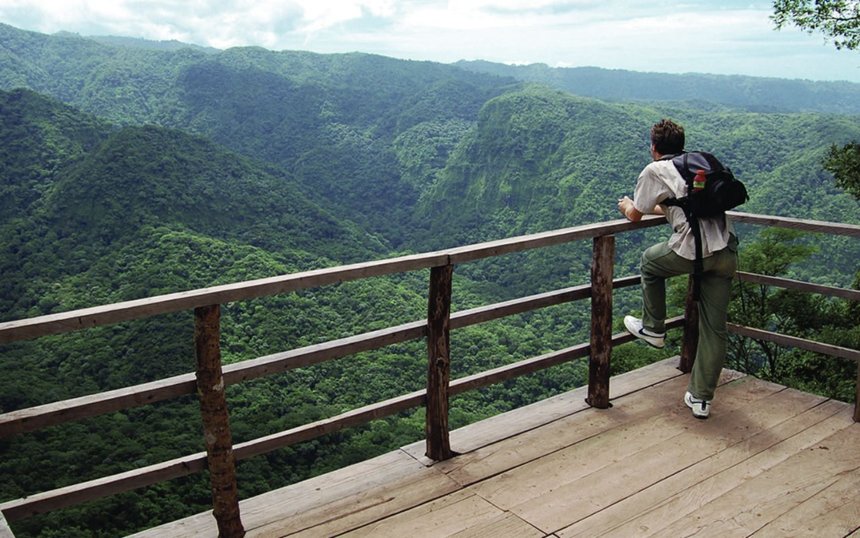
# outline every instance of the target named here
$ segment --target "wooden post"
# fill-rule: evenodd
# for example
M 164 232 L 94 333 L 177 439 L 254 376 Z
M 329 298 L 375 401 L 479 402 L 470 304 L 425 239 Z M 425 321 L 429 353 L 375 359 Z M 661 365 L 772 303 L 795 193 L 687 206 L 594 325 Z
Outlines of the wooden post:
M 593 256 L 591 268 L 591 327 L 588 394 L 586 402 L 593 407 L 604 409 L 610 407 L 609 397 L 610 360 L 612 349 L 612 294 L 615 248 L 615 237 L 611 235 L 593 238 Z
M 448 424 L 450 368 L 450 314 L 453 266 L 447 265 L 431 268 L 428 302 L 428 319 L 427 334 L 428 368 L 426 414 L 426 456 L 437 461 L 451 458 L 454 454 L 450 447 Z
M 235 459 L 233 451 L 220 354 L 220 305 L 195 308 L 195 350 L 197 362 L 197 389 L 200 402 L 213 502 L 213 514 L 216 520 L 220 538 L 236 538 L 244 536 L 245 532 L 240 517 L 239 509 Z
M 699 315 L 697 302 L 693 300 L 693 278 L 691 274 L 688 278 L 688 289 L 685 303 L 684 326 L 680 357 L 679 368 L 683 373 L 690 373 L 695 359 L 698 341 L 698 323 Z

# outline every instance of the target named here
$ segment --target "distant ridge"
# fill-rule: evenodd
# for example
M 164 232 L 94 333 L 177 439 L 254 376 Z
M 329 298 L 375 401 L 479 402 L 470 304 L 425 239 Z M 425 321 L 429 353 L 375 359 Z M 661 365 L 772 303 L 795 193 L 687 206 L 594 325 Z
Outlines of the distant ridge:
M 213 54 L 221 52 L 221 50 L 213 47 L 206 47 L 174 40 L 162 41 L 149 40 L 141 38 L 137 38 L 118 36 L 86 36 L 86 38 L 110 46 L 162 51 L 174 51 L 188 48 Z M 58 35 L 69 34 L 62 32 Z M 70 34 L 76 36 L 78 34 Z
M 847 114 L 860 114 L 860 84 L 843 81 L 833 82 L 770 78 L 735 75 L 649 73 L 591 67 L 555 68 L 542 64 L 515 66 L 478 60 L 456 62 L 459 67 L 476 72 L 511 77 L 524 81 L 541 83 L 579 95 L 617 101 L 705 101 L 753 112 L 817 112 Z

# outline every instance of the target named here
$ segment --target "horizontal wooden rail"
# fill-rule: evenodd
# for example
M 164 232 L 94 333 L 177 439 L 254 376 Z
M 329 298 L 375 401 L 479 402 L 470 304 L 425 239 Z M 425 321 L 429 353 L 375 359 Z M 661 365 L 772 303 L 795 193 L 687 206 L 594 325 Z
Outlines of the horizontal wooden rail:
M 0 438 L 36 430 L 54 425 L 134 407 L 195 393 L 196 389 L 195 373 L 188 373 L 143 384 L 51 403 L 14 411 L 0 415 Z
M 22 320 L 0 323 L 0 343 L 68 332 L 174 312 L 192 310 L 199 307 L 267 296 L 365 278 L 422 269 L 447 263 L 448 255 L 440 252 L 423 254 L 322 269 L 175 293 L 101 306 L 48 315 Z
M 808 292 L 855 301 L 860 301 L 860 290 L 841 288 L 821 285 L 795 280 L 754 273 L 742 272 L 738 271 L 736 276 L 739 280 L 756 284 L 768 285 Z
M 838 223 L 774 216 L 744 213 L 740 212 L 730 211 L 725 213 L 733 222 L 741 222 L 765 226 L 766 227 L 779 227 L 819 233 L 824 233 L 830 235 L 839 235 L 860 238 L 860 225 Z
M 848 348 L 823 343 L 749 327 L 731 323 L 727 325 L 729 331 L 736 334 L 754 339 L 770 341 L 784 346 L 791 347 L 835 357 L 853 360 L 860 362 L 860 351 Z
M 0 323 L 0 344 L 54 334 L 64 333 L 99 326 L 213 305 L 274 295 L 348 281 L 468 262 L 490 257 L 652 226 L 665 223 L 665 218 L 652 216 L 638 223 L 631 223 L 623 219 L 488 242 L 448 250 L 315 270 L 176 293 L 31 318 Z
M 261 438 L 236 445 L 235 452 L 237 458 L 242 459 L 258 455 L 344 429 L 398 413 L 421 405 L 426 394 L 426 389 L 372 404 L 326 419 Z M 455 380 L 450 383 L 449 392 L 452 396 L 540 371 L 589 354 L 589 345 L 583 344 L 521 361 Z M 613 336 L 611 343 L 615 346 L 634 341 L 635 337 L 625 332 Z M 667 330 L 683 327 L 683 317 L 679 316 L 666 321 Z
M 470 261 L 495 256 L 647 227 L 665 223 L 664 217 L 648 216 L 638 223 L 631 223 L 624 219 L 493 241 L 441 251 L 316 270 L 163 295 L 119 303 L 0 323 L 0 344 L 47 335 L 68 332 L 216 304 L 221 304 L 322 286 L 335 283 Z M 726 212 L 733 221 L 855 237 L 860 237 L 860 226 L 735 212 Z
M 614 235 L 622 232 L 660 225 L 666 223 L 665 216 L 645 216 L 641 221 L 635 223 L 622 219 L 545 232 L 454 248 L 444 251 L 450 255 L 450 263 L 455 265 L 485 258 L 493 257 L 538 248 L 542 248 L 609 235 Z
M 73 421 L 195 393 L 196 383 L 194 372 L 143 384 L 14 411 L 0 415 L 0 439 L 54 425 Z M 427 321 L 417 321 L 401 325 L 223 366 L 225 384 L 229 385 L 374 349 L 424 337 Z M 454 313 L 451 317 L 451 329 L 461 328 L 541 308 L 584 299 L 590 297 L 590 286 L 581 285 Z M 639 275 L 615 279 L 613 285 L 616 289 L 639 284 Z
M 528 359 L 486 371 L 456 380 L 451 383 L 451 394 L 455 395 L 471 390 L 512 379 L 558 365 L 573 359 L 588 356 L 591 347 L 587 344 L 580 345 Z M 634 336 L 625 331 L 612 336 L 612 347 L 637 340 Z M 666 320 L 666 330 L 683 327 L 683 317 L 679 316 Z
M 18 499 L 0 504 L 0 510 L 8 520 L 12 521 L 78 504 L 82 502 L 132 490 L 202 471 L 206 468 L 206 452 L 194 454 L 126 472 Z M 234 455 L 240 460 L 259 455 L 388 416 L 422 405 L 426 396 L 425 389 L 348 411 L 336 416 L 243 443 L 234 445 Z M 570 360 L 588 355 L 589 347 L 586 343 L 575 346 L 451 381 L 449 394 L 454 395 L 504 381 L 559 365 Z M 633 336 L 625 332 L 613 335 L 612 342 L 614 346 L 636 340 Z M 683 317 L 677 317 L 666 321 L 667 330 L 683 326 Z
M 206 452 L 194 454 L 142 468 L 29 496 L 0 504 L 0 510 L 9 522 L 39 514 L 56 510 L 139 488 L 206 470 Z

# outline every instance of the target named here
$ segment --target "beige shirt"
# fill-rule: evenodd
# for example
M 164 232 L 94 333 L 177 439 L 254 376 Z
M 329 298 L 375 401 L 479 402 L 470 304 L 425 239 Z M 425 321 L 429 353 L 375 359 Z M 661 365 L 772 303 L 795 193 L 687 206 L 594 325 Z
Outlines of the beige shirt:
M 654 206 L 661 205 L 673 230 L 668 242 L 669 247 L 679 256 L 691 260 L 695 259 L 695 250 L 694 235 L 682 209 L 675 206 L 666 206 L 661 203 L 666 199 L 673 197 L 679 198 L 686 195 L 686 182 L 670 160 L 657 160 L 647 165 L 640 174 L 635 188 L 633 205 L 641 213 L 646 214 L 653 213 Z M 725 218 L 719 217 L 699 220 L 702 239 L 702 249 L 703 257 L 707 257 L 720 250 L 726 248 L 732 228 Z

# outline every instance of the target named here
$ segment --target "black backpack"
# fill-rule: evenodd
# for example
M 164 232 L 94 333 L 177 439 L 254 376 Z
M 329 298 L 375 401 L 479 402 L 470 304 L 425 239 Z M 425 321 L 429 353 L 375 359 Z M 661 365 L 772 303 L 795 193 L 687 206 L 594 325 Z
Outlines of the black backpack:
M 702 249 L 699 219 L 725 218 L 725 211 L 735 208 L 749 199 L 746 188 L 743 183 L 735 178 L 730 169 L 726 167 L 712 154 L 704 152 L 685 152 L 677 155 L 664 157 L 670 159 L 687 184 L 687 195 L 680 198 L 670 198 L 663 201 L 664 204 L 682 208 L 694 234 L 695 246 L 695 254 L 693 280 L 693 298 L 698 301 L 700 294 L 700 278 L 703 271 Z

